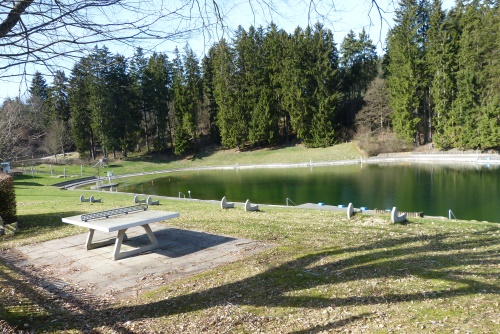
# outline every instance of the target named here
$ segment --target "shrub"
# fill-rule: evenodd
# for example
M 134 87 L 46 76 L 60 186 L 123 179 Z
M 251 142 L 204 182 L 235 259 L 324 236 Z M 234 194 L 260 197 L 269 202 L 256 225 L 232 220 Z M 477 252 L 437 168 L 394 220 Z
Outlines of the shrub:
M 10 175 L 4 174 L 0 174 L 0 214 L 5 224 L 15 223 L 17 220 L 15 195 L 13 179 Z
M 357 131 L 357 133 L 355 138 L 358 142 L 359 147 L 369 156 L 375 156 L 379 154 L 386 153 L 402 152 L 411 150 L 413 145 L 397 137 L 394 132 L 385 129 L 381 131 L 375 132 L 371 132 L 369 129 L 363 128 Z

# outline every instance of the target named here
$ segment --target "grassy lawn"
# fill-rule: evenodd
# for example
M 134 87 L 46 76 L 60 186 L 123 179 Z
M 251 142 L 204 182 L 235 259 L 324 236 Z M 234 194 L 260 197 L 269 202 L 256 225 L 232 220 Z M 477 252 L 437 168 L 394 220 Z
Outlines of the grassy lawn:
M 240 208 L 222 211 L 216 204 L 162 199 L 159 209 L 180 212 L 181 218 L 169 221 L 169 226 L 253 239 L 272 244 L 272 248 L 251 257 L 180 280 L 131 299 L 111 302 L 77 295 L 55 296 L 38 285 L 37 277 L 14 270 L 0 260 L 0 330 L 35 328 L 37 332 L 182 333 L 319 333 L 338 332 L 367 333 L 412 332 L 435 333 L 500 333 L 499 303 L 500 283 L 499 249 L 500 225 L 491 223 L 423 219 L 412 218 L 408 224 L 390 224 L 388 216 L 355 216 L 350 222 L 344 213 L 264 206 L 260 212 L 245 212 Z M 94 196 L 103 198 L 103 203 L 78 203 L 79 192 L 60 190 L 51 186 L 58 179 L 45 175 L 34 175 L 15 178 L 20 232 L 0 238 L 0 251 L 18 246 L 62 237 L 85 231 L 61 223 L 61 217 L 131 204 L 132 195 L 94 192 Z M 167 164 L 149 161 L 126 161 L 117 163 L 124 173 L 148 168 L 160 170 L 187 166 L 281 162 L 320 161 L 356 158 L 357 151 L 351 147 L 340 153 L 330 149 L 322 149 L 307 156 L 301 147 L 294 147 L 281 152 L 216 152 L 200 159 L 176 161 Z

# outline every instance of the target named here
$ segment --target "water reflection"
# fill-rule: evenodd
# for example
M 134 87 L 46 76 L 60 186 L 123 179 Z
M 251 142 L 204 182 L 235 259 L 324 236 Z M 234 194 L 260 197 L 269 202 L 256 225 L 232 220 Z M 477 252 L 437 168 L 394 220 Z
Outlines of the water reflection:
M 296 204 L 321 202 L 330 205 L 347 205 L 350 201 L 357 207 L 389 209 L 396 205 L 400 211 L 422 211 L 427 215 L 447 216 L 450 208 L 459 219 L 470 219 L 500 222 L 500 211 L 497 207 L 497 196 L 500 186 L 499 169 L 486 166 L 452 166 L 412 164 L 408 163 L 399 165 L 379 165 L 361 164 L 342 166 L 277 169 L 252 169 L 212 170 L 172 173 L 160 178 L 139 183 L 122 185 L 119 190 L 123 191 L 156 195 L 177 197 L 180 192 L 199 199 L 221 199 L 224 195 L 229 201 L 244 202 L 248 197 L 254 203 L 286 205 L 286 198 L 290 198 Z

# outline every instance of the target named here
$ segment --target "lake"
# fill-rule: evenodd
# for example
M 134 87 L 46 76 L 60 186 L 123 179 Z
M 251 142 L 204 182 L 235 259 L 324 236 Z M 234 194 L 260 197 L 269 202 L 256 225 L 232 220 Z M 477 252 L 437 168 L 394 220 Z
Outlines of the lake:
M 498 195 L 500 190 L 500 169 L 485 166 L 467 167 L 416 164 L 386 165 L 362 164 L 324 167 L 300 168 L 208 170 L 169 173 L 144 182 L 134 183 L 133 177 L 119 186 L 118 191 L 175 197 L 182 196 L 203 199 L 219 200 L 225 195 L 228 201 L 243 202 L 248 198 L 253 203 L 286 205 L 287 198 L 297 205 L 305 203 L 324 203 L 328 205 L 346 205 L 351 202 L 356 207 L 366 207 L 370 209 L 391 209 L 394 205 L 401 211 L 412 211 L 423 212 L 427 215 L 448 217 L 448 210 L 452 210 L 457 219 L 461 219 L 500 222 L 500 211 Z

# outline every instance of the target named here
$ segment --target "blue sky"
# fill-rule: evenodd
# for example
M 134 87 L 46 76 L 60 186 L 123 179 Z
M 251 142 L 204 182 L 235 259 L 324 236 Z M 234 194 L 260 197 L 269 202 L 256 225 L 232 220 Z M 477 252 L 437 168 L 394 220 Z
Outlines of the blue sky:
M 376 46 L 379 54 L 383 53 L 385 37 L 393 22 L 394 4 L 393 0 L 382 0 L 377 2 L 383 11 L 381 16 L 370 0 L 338 0 L 322 1 L 320 6 L 311 11 L 309 6 L 310 0 L 267 1 L 277 5 L 274 9 L 263 6 L 261 1 L 253 1 L 249 0 L 240 2 L 235 5 L 235 1 L 222 1 L 221 11 L 225 14 L 224 21 L 227 30 L 218 29 L 203 33 L 199 33 L 188 40 L 190 46 L 197 54 L 201 58 L 203 54 L 213 43 L 221 37 L 231 37 L 230 34 L 240 25 L 247 30 L 250 25 L 259 26 L 266 26 L 272 21 L 287 32 L 293 32 L 298 25 L 303 28 L 318 21 L 322 22 L 326 28 L 331 29 L 334 34 L 335 42 L 339 45 L 347 33 L 351 30 L 358 34 L 364 28 L 368 33 Z M 22 81 L 20 77 L 0 78 L 0 103 L 8 97 L 22 96 L 31 82 L 31 76 Z M 177 46 L 182 52 L 187 40 L 170 41 L 149 47 L 157 52 L 165 52 L 169 55 Z M 123 54 L 129 56 L 133 54 L 133 48 L 106 43 L 111 52 Z M 70 68 L 75 61 L 65 61 L 59 60 L 68 77 Z M 453 0 L 445 0 L 444 8 L 447 8 L 453 4 Z M 27 72 L 33 74 L 37 68 L 28 66 Z M 51 84 L 52 80 L 51 76 L 46 76 L 47 83 Z M 46 70 L 42 68 L 38 68 L 43 74 Z M 12 73 L 22 70 L 16 68 Z

